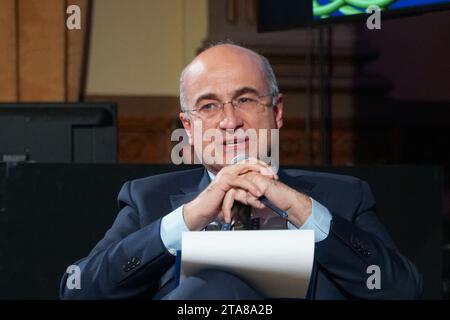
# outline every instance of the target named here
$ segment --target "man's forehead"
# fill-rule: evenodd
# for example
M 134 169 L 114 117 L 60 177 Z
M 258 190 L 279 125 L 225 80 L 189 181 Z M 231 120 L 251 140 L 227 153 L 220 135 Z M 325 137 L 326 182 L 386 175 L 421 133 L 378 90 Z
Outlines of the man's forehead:
M 203 61 L 199 59 L 196 59 L 187 66 L 185 73 L 185 81 L 188 81 L 189 79 L 190 78 L 198 76 L 205 72 L 207 67 Z
M 190 95 L 189 99 L 192 103 L 196 103 L 203 99 L 219 99 L 217 100 L 230 99 L 235 98 L 244 94 L 254 94 L 259 95 L 263 94 L 266 90 L 266 83 L 259 81 L 240 81 L 233 83 L 228 83 L 221 85 L 214 85 L 206 83 L 203 85 L 197 85 L 191 88 L 189 94 Z
M 224 62 L 233 61 L 248 61 L 252 60 L 258 63 L 261 61 L 261 57 L 255 52 L 249 49 L 233 45 L 229 45 L 218 45 L 208 49 L 200 53 L 193 61 L 200 60 L 206 62 L 206 63 L 211 62 L 215 63 L 220 61 Z
M 186 71 L 184 78 L 185 89 L 190 97 L 194 99 L 198 96 L 208 93 L 227 94 L 233 94 L 244 87 L 248 87 L 255 88 L 255 90 L 260 91 L 265 89 L 266 81 L 263 70 L 257 65 L 251 66 L 245 63 L 220 63 L 208 65 L 199 60 L 192 63 Z
M 198 55 L 185 69 L 185 78 L 189 78 L 204 74 L 205 73 L 214 73 L 219 74 L 229 70 L 239 70 L 243 68 L 252 69 L 262 69 L 263 65 L 261 58 L 256 53 L 244 48 L 228 45 L 219 45 L 219 46 L 208 49 Z

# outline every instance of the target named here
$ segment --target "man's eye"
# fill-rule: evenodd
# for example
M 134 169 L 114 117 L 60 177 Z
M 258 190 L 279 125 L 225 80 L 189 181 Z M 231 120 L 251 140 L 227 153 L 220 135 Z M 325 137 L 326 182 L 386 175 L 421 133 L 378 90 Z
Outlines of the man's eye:
M 200 107 L 199 110 L 201 112 L 207 112 L 212 110 L 216 107 L 214 103 L 209 103 L 207 104 L 206 104 Z
M 246 104 L 255 102 L 257 100 L 247 97 L 242 97 L 238 99 L 238 102 L 241 104 Z

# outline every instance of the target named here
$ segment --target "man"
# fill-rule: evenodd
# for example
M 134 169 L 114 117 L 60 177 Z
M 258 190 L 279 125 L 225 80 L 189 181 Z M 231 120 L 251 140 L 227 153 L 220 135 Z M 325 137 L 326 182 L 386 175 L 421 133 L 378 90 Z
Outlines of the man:
M 66 285 L 67 275 L 62 279 L 61 298 L 115 299 L 144 297 L 158 299 L 250 299 L 265 298 L 241 279 L 229 273 L 216 270 L 206 270 L 186 280 L 174 290 L 174 266 L 176 251 L 180 249 L 182 231 L 202 230 L 214 221 L 233 222 L 232 206 L 236 202 L 251 206 L 254 213 L 266 208 L 259 200 L 262 194 L 290 216 L 286 228 L 315 230 L 315 261 L 308 296 L 314 299 L 341 299 L 352 298 L 375 299 L 411 299 L 420 297 L 422 290 L 421 276 L 411 262 L 399 253 L 390 237 L 374 213 L 375 203 L 369 188 L 365 182 L 352 177 L 296 170 L 275 172 L 265 163 L 244 161 L 231 165 L 227 155 L 237 150 L 248 151 L 248 141 L 232 136 L 239 129 L 280 129 L 283 123 L 283 104 L 272 69 L 266 59 L 251 50 L 231 44 L 219 44 L 200 53 L 183 71 L 180 83 L 180 98 L 182 110 L 179 116 L 192 144 L 198 147 L 193 137 L 198 129 L 193 123 L 200 123 L 203 130 L 213 129 L 220 133 L 222 138 L 215 146 L 215 155 L 223 154 L 225 161 L 205 161 L 204 168 L 159 175 L 125 183 L 119 195 L 120 211 L 112 227 L 87 257 L 75 263 L 81 268 L 81 289 L 68 289 Z M 367 285 L 367 267 L 377 265 L 381 273 L 381 289 L 369 289 Z M 204 151 L 209 146 L 202 140 L 200 149 Z M 273 148 L 272 141 L 268 139 L 269 147 Z

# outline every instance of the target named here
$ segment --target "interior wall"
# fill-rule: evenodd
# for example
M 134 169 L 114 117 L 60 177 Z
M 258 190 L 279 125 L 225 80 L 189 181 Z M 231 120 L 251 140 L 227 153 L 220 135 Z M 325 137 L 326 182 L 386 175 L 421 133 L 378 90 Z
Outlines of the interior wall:
M 207 33 L 207 0 L 173 0 L 169 1 L 161 0 L 134 0 L 130 2 L 119 0 L 95 0 L 93 9 L 92 29 L 86 95 L 169 95 L 178 95 L 178 79 L 183 66 L 192 59 Z

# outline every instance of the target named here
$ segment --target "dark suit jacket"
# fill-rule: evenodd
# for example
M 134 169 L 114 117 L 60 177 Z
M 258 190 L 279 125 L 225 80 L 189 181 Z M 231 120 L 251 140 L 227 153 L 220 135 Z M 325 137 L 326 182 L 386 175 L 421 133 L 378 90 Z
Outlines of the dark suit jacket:
M 315 246 L 315 261 L 310 286 L 311 297 L 317 299 L 342 299 L 351 298 L 374 299 L 409 299 L 420 298 L 422 291 L 422 279 L 420 274 L 412 263 L 399 252 L 388 233 L 375 214 L 375 202 L 367 183 L 354 177 L 297 170 L 280 170 L 279 177 L 282 182 L 299 191 L 308 195 L 327 207 L 332 215 L 332 219 L 329 236 Z M 195 198 L 210 182 L 206 169 L 201 168 L 175 172 L 153 176 L 125 183 L 118 196 L 120 211 L 113 225 L 88 256 L 75 263 L 81 268 L 81 289 L 66 289 L 66 273 L 61 282 L 61 297 L 69 299 L 111 299 L 134 298 L 160 298 L 173 289 L 173 278 L 162 276 L 174 265 L 175 259 L 166 249 L 160 237 L 160 228 L 161 218 L 183 204 Z M 378 265 L 381 272 L 381 289 L 368 290 L 366 283 L 367 279 L 370 275 L 365 272 L 370 265 Z

